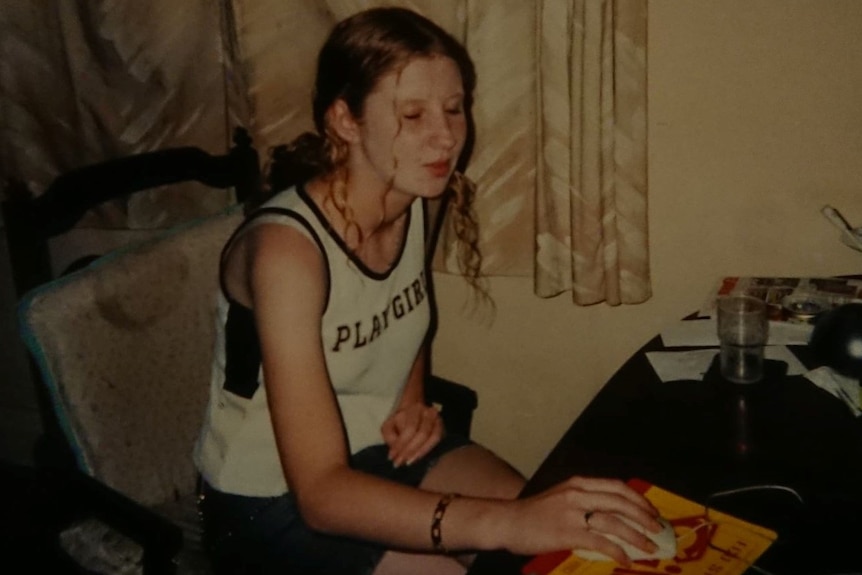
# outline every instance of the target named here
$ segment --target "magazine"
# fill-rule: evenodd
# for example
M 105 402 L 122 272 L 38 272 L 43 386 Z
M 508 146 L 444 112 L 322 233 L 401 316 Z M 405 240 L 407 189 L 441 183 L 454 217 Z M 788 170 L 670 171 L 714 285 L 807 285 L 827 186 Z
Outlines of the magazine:
M 521 569 L 522 575 L 699 575 L 707 574 L 726 575 L 740 575 L 750 568 L 777 538 L 776 532 L 704 506 L 663 489 L 643 480 L 633 479 L 627 483 L 647 498 L 673 526 L 677 539 L 677 552 L 674 558 L 662 560 L 636 560 L 630 569 L 611 561 L 588 561 L 569 551 L 536 556 Z
M 847 303 L 862 302 L 862 280 L 837 277 L 822 277 L 818 278 L 800 277 L 725 277 L 719 283 L 702 307 L 699 313 L 699 317 L 713 317 L 715 310 L 715 301 L 718 296 L 737 294 L 743 294 L 755 297 L 766 302 L 770 320 L 797 323 L 812 323 L 817 314 Z

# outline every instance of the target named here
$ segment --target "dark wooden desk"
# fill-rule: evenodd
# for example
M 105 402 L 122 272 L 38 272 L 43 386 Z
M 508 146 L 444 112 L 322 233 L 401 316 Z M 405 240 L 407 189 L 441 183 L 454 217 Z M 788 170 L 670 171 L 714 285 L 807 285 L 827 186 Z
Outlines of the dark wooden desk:
M 712 507 L 778 531 L 778 539 L 756 564 L 774 575 L 862 573 L 862 420 L 855 419 L 844 404 L 802 377 L 769 377 L 757 384 L 742 387 L 714 377 L 703 381 L 660 382 L 649 363 L 645 352 L 664 349 L 658 335 L 630 358 L 608 382 L 560 440 L 526 486 L 524 496 L 536 493 L 574 474 L 642 479 L 703 504 L 712 493 L 752 485 L 775 484 L 793 488 L 805 499 L 802 504 L 785 492 L 763 491 L 713 499 Z M 516 575 L 529 558 L 497 552 L 480 554 L 469 575 Z M 792 349 L 808 368 L 815 365 L 805 346 Z

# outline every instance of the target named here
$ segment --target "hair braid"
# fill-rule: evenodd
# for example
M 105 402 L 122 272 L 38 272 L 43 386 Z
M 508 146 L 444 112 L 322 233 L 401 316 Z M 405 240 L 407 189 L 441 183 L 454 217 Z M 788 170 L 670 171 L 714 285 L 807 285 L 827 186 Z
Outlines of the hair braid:
M 449 210 L 451 215 L 451 228 L 457 240 L 456 251 L 456 259 L 459 270 L 473 289 L 479 300 L 494 306 L 482 275 L 482 256 L 479 246 L 479 227 L 474 205 L 476 186 L 474 182 L 457 170 L 452 176 L 449 187 L 453 197 Z

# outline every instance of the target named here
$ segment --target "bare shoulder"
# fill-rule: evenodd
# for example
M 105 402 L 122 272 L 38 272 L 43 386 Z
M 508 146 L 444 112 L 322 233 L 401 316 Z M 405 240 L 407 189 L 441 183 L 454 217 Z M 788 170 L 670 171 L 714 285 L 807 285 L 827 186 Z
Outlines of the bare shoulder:
M 325 287 L 326 279 L 325 260 L 316 243 L 296 228 L 274 223 L 261 223 L 238 237 L 227 252 L 223 263 L 225 288 L 233 299 L 250 308 L 254 307 L 255 294 L 260 295 L 261 291 L 289 290 L 292 286 L 303 285 L 306 293 L 319 287 L 321 292 Z

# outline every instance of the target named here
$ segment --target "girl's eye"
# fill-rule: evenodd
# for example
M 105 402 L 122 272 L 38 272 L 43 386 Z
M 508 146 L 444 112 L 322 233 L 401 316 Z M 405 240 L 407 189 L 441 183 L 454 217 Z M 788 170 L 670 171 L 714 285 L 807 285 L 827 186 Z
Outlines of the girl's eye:
M 421 112 L 411 112 L 410 113 L 406 113 L 402 116 L 407 120 L 418 120 L 421 116 Z
M 459 115 L 463 113 L 463 108 L 459 106 L 458 107 L 446 109 L 446 113 L 450 115 Z

